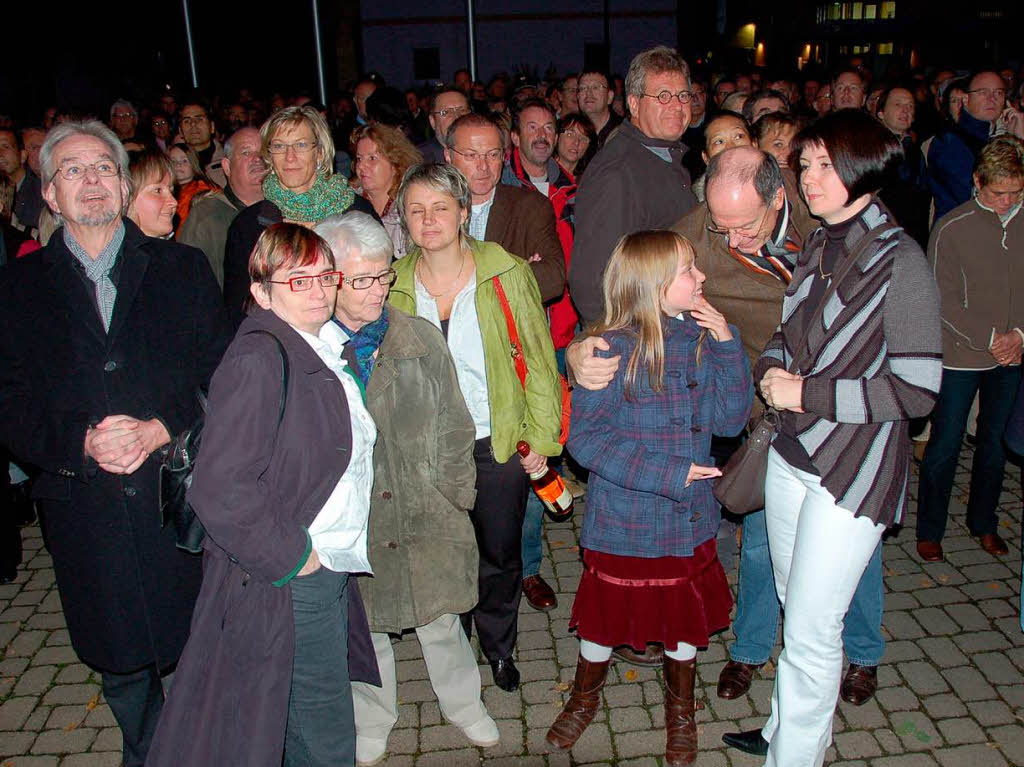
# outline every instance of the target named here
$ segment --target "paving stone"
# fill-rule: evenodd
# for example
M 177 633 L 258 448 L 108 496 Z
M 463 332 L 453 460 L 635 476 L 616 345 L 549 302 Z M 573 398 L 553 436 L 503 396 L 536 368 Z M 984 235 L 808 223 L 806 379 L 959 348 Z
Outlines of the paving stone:
M 50 730 L 42 732 L 32 745 L 31 754 L 67 754 L 84 752 L 96 738 L 97 730 L 90 728 L 78 728 L 70 731 L 60 730 Z
M 989 732 L 989 740 L 997 744 L 1010 763 L 1014 765 L 1024 765 L 1024 727 L 1019 724 L 992 728 Z
M 960 632 L 960 626 L 940 607 L 928 607 L 914 610 L 911 613 L 929 635 L 946 635 Z
M 918 645 L 916 641 L 890 641 L 886 643 L 885 656 L 886 662 L 891 663 L 917 659 L 923 657 L 923 651 Z
M 609 730 L 605 725 L 595 722 L 588 727 L 572 749 L 571 755 L 574 762 L 593 762 L 609 760 L 614 757 Z M 544 744 L 545 751 L 551 751 L 542 734 L 541 739 Z
M 925 652 L 930 660 L 938 666 L 945 667 L 964 665 L 968 663 L 968 659 L 960 650 L 951 638 L 943 637 L 927 637 L 920 639 L 917 643 Z
M 962 700 L 967 701 L 992 698 L 996 697 L 995 691 L 978 670 L 969 666 L 964 666 L 943 670 L 942 674 L 950 684 L 954 691 Z
M 926 606 L 933 605 L 941 605 L 962 602 L 966 600 L 966 595 L 957 588 L 952 586 L 943 586 L 935 588 L 921 591 L 917 596 L 918 600 L 921 604 Z
M 932 664 L 922 661 L 915 661 L 898 664 L 897 669 L 917 695 L 929 695 L 944 692 L 949 689 L 948 685 Z
M 972 663 L 992 684 L 1004 684 L 1009 682 L 1020 681 L 1020 677 L 1014 666 L 1003 653 L 993 652 L 976 654 L 972 658 Z
M 651 729 L 651 718 L 647 710 L 638 706 L 622 708 L 617 708 L 609 710 L 609 722 L 612 732 L 617 733 Z
M 998 749 L 982 744 L 939 749 L 934 752 L 934 756 L 943 767 L 1005 767 L 1007 761 Z
M 982 631 L 987 630 L 990 626 L 990 620 L 974 604 L 966 603 L 959 604 L 949 604 L 944 607 L 945 611 L 960 625 L 963 630 L 968 632 L 975 631 Z
M 922 699 L 922 704 L 925 711 L 934 719 L 939 719 L 947 717 L 955 717 L 962 716 L 968 713 L 967 706 L 953 693 L 930 696 Z
M 1017 720 L 1014 713 L 1004 701 L 997 700 L 980 701 L 968 702 L 966 705 L 972 717 L 982 726 L 987 727 L 1011 723 Z
M 922 753 L 907 754 L 883 757 L 872 761 L 872 767 L 936 767 L 936 761 L 929 755 Z
M 937 723 L 938 729 L 947 743 L 953 745 L 981 742 L 986 740 L 985 733 L 975 720 L 967 717 L 942 720 Z
M 58 684 L 63 684 L 80 683 L 88 681 L 91 676 L 91 672 L 89 668 L 83 664 L 74 664 L 61 669 L 54 681 Z
M 447 751 L 423 754 L 416 759 L 415 763 L 417 767 L 477 767 L 480 763 L 480 753 L 475 747 L 453 751 Z
M 58 756 L 18 756 L 10 759 L 5 759 L 3 763 L 3 767 L 57 767 L 58 761 Z M 120 753 L 117 758 L 120 759 Z
M 20 729 L 38 704 L 38 698 L 35 696 L 9 698 L 0 705 L 0 731 L 11 731 Z
M 45 631 L 40 631 L 22 630 L 18 634 L 7 646 L 4 651 L 6 656 L 13 657 L 24 657 L 31 656 L 43 645 L 49 633 Z
M 665 735 L 663 730 L 653 730 L 642 731 L 644 732 L 615 733 L 614 738 L 616 751 L 620 758 L 626 758 L 644 755 L 660 755 L 664 753 L 665 747 Z
M 891 717 L 893 730 L 902 740 L 907 751 L 931 750 L 943 744 L 942 739 L 931 720 L 923 713 L 916 711 L 907 711 Z
M 1012 645 L 1001 632 L 995 631 L 977 631 L 979 632 L 963 633 L 952 638 L 963 651 L 969 655 L 977 653 L 1008 648 Z
M 43 729 L 50 714 L 50 708 L 46 706 L 40 706 L 35 709 L 22 726 L 22 731 L 38 731 Z
M 882 747 L 883 751 L 888 754 L 901 754 L 905 751 L 902 739 L 890 728 L 880 728 L 873 731 L 873 735 Z
M 118 727 L 110 727 L 101 729 L 92 745 L 92 749 L 98 752 L 121 751 L 123 744 L 123 737 Z
M 639 705 L 643 702 L 643 689 L 641 685 L 626 683 L 625 684 L 607 685 L 603 690 L 604 699 L 607 706 L 612 707 L 619 707 Z
M 56 666 L 36 666 L 30 668 L 20 676 L 14 690 L 14 695 L 40 695 L 48 690 L 58 670 Z
M 442 720 L 438 705 L 436 701 L 430 701 L 419 705 L 420 711 L 420 727 L 423 728 L 429 726 L 442 724 Z
M 835 734 L 834 744 L 839 755 L 846 759 L 879 756 L 883 753 L 877 741 L 870 732 L 862 731 Z
M 70 646 L 58 646 L 56 647 L 44 647 L 34 654 L 31 661 L 32 665 L 65 665 L 79 662 L 79 658 Z
M 85 703 L 89 702 L 93 697 L 97 696 L 100 690 L 99 686 L 94 684 L 73 684 L 52 686 L 43 698 L 43 703 L 51 705 Z
M 66 756 L 61 762 L 61 767 L 120 767 L 122 754 L 119 752 L 103 752 L 101 753 L 95 753 L 73 754 Z
M 914 710 L 918 708 L 920 704 L 918 699 L 911 690 L 903 687 L 891 688 L 881 689 L 876 693 L 875 698 L 882 708 L 890 712 Z

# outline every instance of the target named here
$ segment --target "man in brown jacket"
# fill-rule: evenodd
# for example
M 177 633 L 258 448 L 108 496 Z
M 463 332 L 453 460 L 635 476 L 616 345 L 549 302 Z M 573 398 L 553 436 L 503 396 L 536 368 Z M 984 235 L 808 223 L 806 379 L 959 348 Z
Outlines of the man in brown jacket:
M 450 127 L 445 137 L 445 159 L 468 179 L 472 198 L 472 207 L 469 223 L 469 234 L 477 240 L 495 242 L 507 251 L 528 261 L 537 280 L 543 302 L 553 301 L 563 295 L 566 277 L 565 261 L 556 230 L 556 222 L 552 206 L 545 196 L 534 190 L 499 184 L 509 139 L 503 129 L 489 116 L 470 114 L 458 118 Z
M 694 245 L 697 267 L 707 275 L 703 290 L 705 298 L 738 327 L 749 358 L 755 361 L 780 322 L 782 301 L 797 256 L 806 237 L 819 226 L 798 194 L 795 177 L 785 174 L 770 155 L 751 147 L 736 147 L 712 157 L 706 175 L 706 201 L 673 226 Z M 763 510 L 745 516 L 734 632 L 737 638 L 730 650 L 731 658 L 720 674 L 718 696 L 731 700 L 748 692 L 754 672 L 767 661 L 776 642 L 779 608 L 773 585 Z M 874 671 L 885 648 L 881 635 L 881 558 L 877 551 L 853 600 L 844 635 L 851 666 L 842 688 L 844 699 L 863 704 L 874 692 Z M 605 348 L 603 339 L 595 338 L 571 344 L 566 357 L 578 385 L 601 389 L 613 376 L 620 360 L 593 357 L 593 348 Z M 756 416 L 762 407 L 755 401 Z

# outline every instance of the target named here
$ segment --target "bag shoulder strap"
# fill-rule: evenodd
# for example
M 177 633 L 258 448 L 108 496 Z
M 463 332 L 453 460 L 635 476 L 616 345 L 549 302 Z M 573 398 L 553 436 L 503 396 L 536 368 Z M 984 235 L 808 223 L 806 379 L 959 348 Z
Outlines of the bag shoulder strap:
M 279 427 L 283 419 L 285 410 L 289 378 L 289 364 L 285 348 L 279 338 L 274 334 L 266 330 L 260 329 L 249 331 L 244 335 L 261 334 L 270 337 L 277 345 L 281 360 L 282 368 L 281 376 L 282 388 L 279 404 L 279 411 L 277 423 Z
M 513 359 L 517 376 L 525 390 L 526 386 L 527 368 L 520 339 L 508 300 L 499 278 L 496 274 L 492 280 L 505 321 L 511 347 L 511 355 Z
M 886 222 L 872 229 L 863 236 L 852 253 L 848 256 L 834 273 L 826 291 L 806 326 L 806 332 L 789 366 L 789 371 L 794 372 L 800 369 L 809 355 L 809 341 L 810 333 L 820 320 L 823 314 L 825 307 L 836 291 L 839 284 L 846 276 L 874 242 L 881 236 L 901 228 Z

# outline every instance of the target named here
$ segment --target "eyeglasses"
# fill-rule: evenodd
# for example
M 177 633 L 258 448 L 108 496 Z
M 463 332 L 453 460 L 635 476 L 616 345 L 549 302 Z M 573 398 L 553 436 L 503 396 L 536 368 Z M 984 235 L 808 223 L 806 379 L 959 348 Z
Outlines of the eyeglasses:
M 1005 89 L 980 88 L 967 91 L 970 94 L 979 94 L 986 99 L 995 98 L 996 100 L 1005 98 L 1006 93 Z
M 473 151 L 465 152 L 452 148 L 453 152 L 463 157 L 469 162 L 475 164 L 482 158 L 486 158 L 487 161 L 492 163 L 500 161 L 504 154 L 504 149 L 493 149 L 483 153 L 478 153 Z
M 297 154 L 304 154 L 309 152 L 319 145 L 317 141 L 301 140 L 289 143 L 278 141 L 272 141 L 269 145 L 268 149 L 271 154 L 280 155 L 285 154 L 289 149 L 293 149 Z
M 337 287 L 343 278 L 343 273 L 339 271 L 332 271 L 313 276 L 304 276 L 294 277 L 284 281 L 268 280 L 268 282 L 275 284 L 288 284 L 292 292 L 302 292 L 310 290 L 316 280 L 322 288 Z
M 365 290 L 370 288 L 375 282 L 380 284 L 383 287 L 389 287 L 393 285 L 397 279 L 397 273 L 393 268 L 375 276 L 362 276 L 351 278 L 343 278 L 343 282 L 350 285 L 354 290 Z
M 103 160 L 96 163 L 89 164 L 77 163 L 71 163 L 61 166 L 51 177 L 50 182 L 58 175 L 69 181 L 76 181 L 80 179 L 85 178 L 89 170 L 93 170 L 98 177 L 111 177 L 118 176 L 121 170 L 121 166 L 111 161 Z
M 112 116 L 113 119 L 126 119 L 135 118 L 137 114 L 130 112 L 115 112 Z
M 684 105 L 690 103 L 692 98 L 692 92 L 684 90 L 677 93 L 673 93 L 667 90 L 663 90 L 657 94 L 650 94 L 644 93 L 643 96 L 656 99 L 661 105 L 668 105 L 674 98 L 678 99 L 679 103 Z
M 152 121 L 152 126 L 157 127 L 161 127 L 166 126 L 169 124 L 167 120 L 163 119 L 156 119 Z
M 444 118 L 450 115 L 457 117 L 470 112 L 469 108 L 464 106 L 460 106 L 458 107 L 451 107 L 432 112 L 430 114 Z
M 734 234 L 739 237 L 749 238 L 757 235 L 760 231 L 764 223 L 768 213 L 769 208 L 766 204 L 763 214 L 754 226 L 749 225 L 741 227 L 720 227 L 713 223 L 708 224 L 706 228 L 710 233 L 729 236 Z

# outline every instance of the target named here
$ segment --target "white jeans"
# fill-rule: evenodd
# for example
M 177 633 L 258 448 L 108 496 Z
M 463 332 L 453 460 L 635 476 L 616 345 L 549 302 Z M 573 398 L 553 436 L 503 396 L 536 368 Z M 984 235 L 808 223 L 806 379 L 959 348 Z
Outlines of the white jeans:
M 769 454 L 765 493 L 768 540 L 777 591 L 784 610 L 784 649 L 780 656 L 771 703 L 771 715 L 761 732 L 770 745 L 765 767 L 820 767 L 832 738 L 832 721 L 841 681 L 843 653 L 841 636 L 844 618 L 863 573 L 885 528 L 837 506 L 832 495 L 822 486 L 818 476 L 793 468 L 773 448 Z
M 441 712 L 445 719 L 462 728 L 474 725 L 487 715 L 481 696 L 481 678 L 471 646 L 465 634 L 458 615 L 445 614 L 430 623 L 415 629 L 421 646 L 431 684 L 438 699 Z M 398 719 L 397 684 L 395 660 L 390 638 L 387 633 L 371 633 L 382 682 L 381 688 L 359 682 L 352 682 L 356 730 L 357 736 L 386 740 Z

